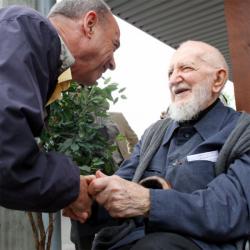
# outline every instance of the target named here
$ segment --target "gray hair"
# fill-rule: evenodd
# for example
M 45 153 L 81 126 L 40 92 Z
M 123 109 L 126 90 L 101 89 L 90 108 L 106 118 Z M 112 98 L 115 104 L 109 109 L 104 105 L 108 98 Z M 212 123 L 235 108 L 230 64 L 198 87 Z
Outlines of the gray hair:
M 51 9 L 48 15 L 48 17 L 53 17 L 57 15 L 61 15 L 71 19 L 77 19 L 88 12 L 89 11 L 95 11 L 103 17 L 106 15 L 104 14 L 110 13 L 110 9 L 108 5 L 102 0 L 61 0 L 61 1 L 55 4 Z

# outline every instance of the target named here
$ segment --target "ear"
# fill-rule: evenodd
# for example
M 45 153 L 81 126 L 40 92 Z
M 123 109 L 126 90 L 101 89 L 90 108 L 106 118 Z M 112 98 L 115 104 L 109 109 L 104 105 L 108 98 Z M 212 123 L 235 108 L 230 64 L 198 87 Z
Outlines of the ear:
M 220 92 L 223 88 L 226 82 L 227 77 L 227 73 L 226 70 L 222 69 L 221 69 L 216 72 L 216 77 L 213 83 L 212 88 L 213 93 L 220 93 Z
M 95 11 L 90 11 L 86 13 L 83 18 L 83 24 L 82 22 L 83 27 L 82 27 L 86 36 L 87 36 L 90 40 L 94 32 L 94 27 L 97 23 L 98 19 L 97 14 Z

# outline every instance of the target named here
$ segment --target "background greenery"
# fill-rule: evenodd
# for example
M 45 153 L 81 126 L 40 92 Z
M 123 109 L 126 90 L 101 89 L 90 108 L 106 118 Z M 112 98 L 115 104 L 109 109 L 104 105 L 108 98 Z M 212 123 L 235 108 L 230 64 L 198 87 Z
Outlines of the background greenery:
M 96 84 L 92 86 L 79 86 L 76 82 L 72 82 L 70 88 L 62 94 L 62 99 L 55 102 L 50 106 L 50 111 L 47 125 L 41 137 L 41 141 L 42 145 L 46 151 L 56 151 L 61 152 L 71 157 L 75 163 L 81 168 L 81 174 L 89 174 L 94 173 L 97 169 L 101 169 L 105 174 L 111 174 L 114 172 L 115 166 L 112 159 L 112 152 L 117 149 L 115 144 L 110 144 L 105 132 L 105 124 L 95 122 L 97 117 L 101 117 L 105 119 L 110 106 L 110 102 L 115 103 L 121 98 L 125 99 L 126 97 L 122 94 L 125 88 L 119 89 L 118 84 L 112 82 L 110 78 L 104 80 L 102 88 Z

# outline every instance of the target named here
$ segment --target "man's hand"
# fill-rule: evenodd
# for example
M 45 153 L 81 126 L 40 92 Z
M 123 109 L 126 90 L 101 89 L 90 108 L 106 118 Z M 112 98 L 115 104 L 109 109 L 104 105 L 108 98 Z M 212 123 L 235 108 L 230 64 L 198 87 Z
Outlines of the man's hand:
M 80 190 L 78 198 L 72 203 L 67 207 L 63 209 L 63 215 L 72 219 L 77 220 L 83 223 L 90 217 L 91 213 L 92 198 L 89 196 L 88 191 L 88 186 L 92 180 L 96 178 L 93 174 L 88 176 L 80 176 Z
M 97 170 L 96 176 L 97 178 L 92 181 L 89 186 L 89 192 L 96 200 L 99 204 L 104 206 L 108 211 L 112 217 L 120 218 L 124 218 L 147 214 L 150 208 L 150 196 L 149 189 L 145 188 L 140 185 L 123 179 L 115 175 L 111 176 L 107 176 Z

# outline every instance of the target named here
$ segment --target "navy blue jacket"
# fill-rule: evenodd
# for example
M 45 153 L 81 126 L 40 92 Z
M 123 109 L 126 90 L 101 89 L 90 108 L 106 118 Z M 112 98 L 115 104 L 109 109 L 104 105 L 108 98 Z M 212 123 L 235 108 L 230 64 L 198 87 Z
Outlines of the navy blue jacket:
M 68 157 L 55 153 L 46 153 L 39 150 L 35 138 L 39 136 L 44 125 L 44 118 L 43 111 L 46 103 L 53 91 L 57 82 L 58 72 L 61 63 L 59 59 L 61 46 L 59 36 L 49 21 L 37 12 L 29 8 L 15 6 L 0 10 L 0 115 L 0 205 L 11 209 L 38 211 L 57 211 L 76 199 L 79 191 L 79 170 Z
M 175 156 L 168 151 L 173 140 L 176 130 L 179 126 L 177 122 L 172 121 L 166 132 L 162 143 L 149 165 L 143 177 L 154 175 L 159 175 L 164 177 L 172 184 L 172 190 L 167 190 L 151 189 L 151 206 L 149 216 L 149 227 L 156 231 L 176 232 L 191 237 L 203 249 L 235 249 L 235 243 L 239 238 L 243 238 L 250 233 L 250 212 L 249 208 L 250 200 L 250 152 L 235 160 L 229 167 L 227 173 L 215 176 L 214 162 L 216 157 L 216 152 L 219 152 L 225 141 L 236 124 L 240 113 L 224 106 L 221 102 L 217 102 L 215 106 L 203 117 L 194 125 L 196 138 L 188 152 L 183 156 L 181 152 Z M 140 146 L 144 136 L 136 146 L 131 158 L 125 162 L 118 171 L 117 174 L 124 178 L 131 180 L 139 161 L 140 155 Z M 207 152 L 212 152 L 213 157 L 208 156 Z

